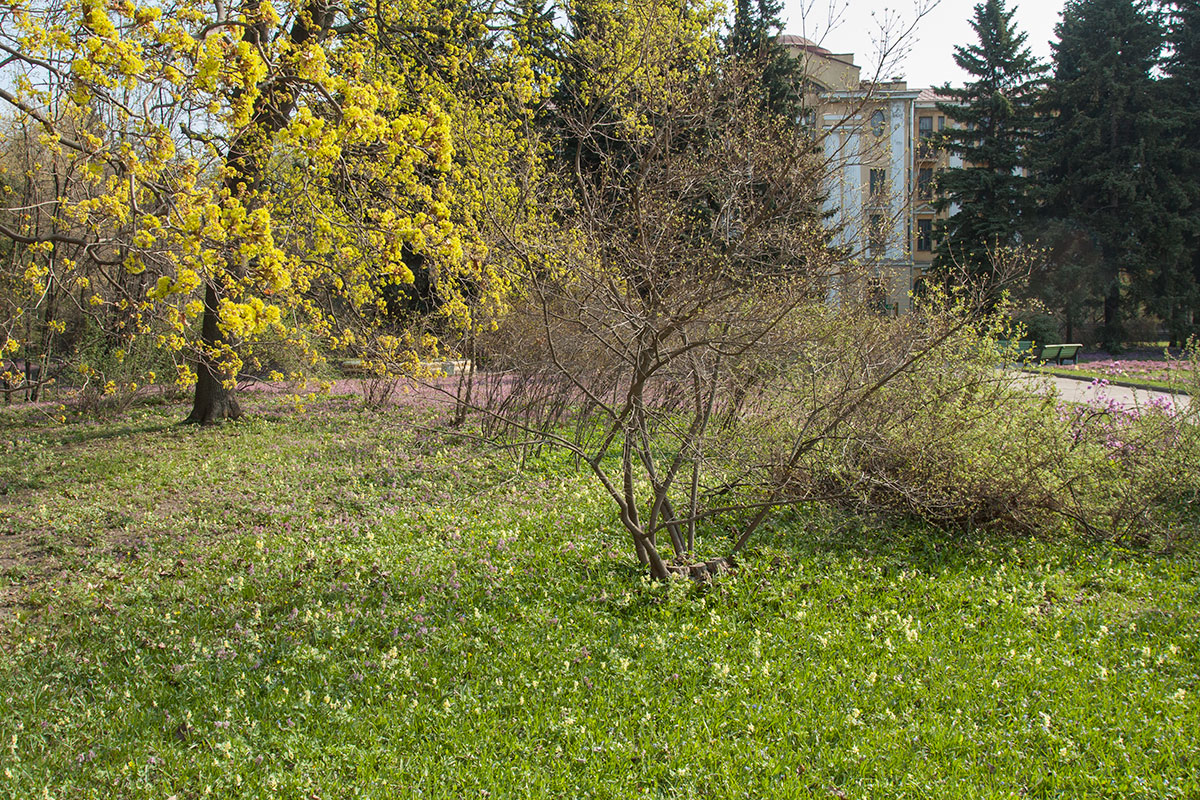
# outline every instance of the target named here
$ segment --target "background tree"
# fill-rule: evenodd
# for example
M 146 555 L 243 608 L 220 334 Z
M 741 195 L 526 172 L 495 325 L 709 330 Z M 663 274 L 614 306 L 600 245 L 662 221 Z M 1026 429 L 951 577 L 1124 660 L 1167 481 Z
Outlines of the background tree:
M 768 111 L 788 119 L 797 124 L 801 123 L 804 111 L 803 104 L 804 75 L 802 62 L 791 54 L 779 40 L 783 29 L 781 0 L 734 0 L 732 25 L 726 40 L 727 51 L 732 57 L 755 65 L 755 71 L 759 78 L 764 106 Z
M 1151 7 L 1135 0 L 1073 0 L 1066 5 L 1054 45 L 1054 73 L 1046 91 L 1041 130 L 1036 143 L 1036 171 L 1043 194 L 1043 216 L 1090 238 L 1098 255 L 1085 285 L 1093 286 L 1103 301 L 1102 343 L 1111 350 L 1118 349 L 1125 337 L 1124 321 L 1132 285 L 1144 286 L 1162 252 L 1155 230 L 1170 223 L 1169 199 L 1161 196 L 1163 166 L 1171 159 L 1161 148 L 1168 146 L 1153 73 L 1164 41 L 1159 17 Z
M 1018 31 L 1013 18 L 1015 11 L 1007 9 L 1003 0 L 988 0 L 975 6 L 972 25 L 979 42 L 955 48 L 955 62 L 973 78 L 961 88 L 942 86 L 937 91 L 950 99 L 937 105 L 956 125 L 948 127 L 941 136 L 948 151 L 963 158 L 963 167 L 944 170 L 938 180 L 938 210 L 958 207 L 945 223 L 936 254 L 936 264 L 943 269 L 955 264 L 975 273 L 990 267 L 989 249 L 1015 245 L 1032 203 L 1026 169 L 1034 119 L 1034 107 L 1046 68 L 1038 63 L 1025 43 L 1027 34 Z
M 1197 330 L 1200 314 L 1200 182 L 1195 179 L 1200 173 L 1200 105 L 1195 101 L 1200 92 L 1200 4 L 1195 0 L 1169 0 L 1162 5 L 1166 15 L 1167 57 L 1163 65 L 1164 80 L 1160 82 L 1160 99 L 1169 129 L 1169 147 L 1162 148 L 1170 160 L 1162 171 L 1168 182 L 1169 200 L 1173 205 L 1169 230 L 1161 230 L 1162 234 L 1178 236 L 1169 240 L 1168 254 L 1175 257 L 1162 260 L 1153 278 L 1147 304 L 1164 319 L 1172 344 L 1180 345 Z
M 469 304 L 455 301 L 455 275 L 477 276 L 487 269 L 476 225 L 461 223 L 478 209 L 478 192 L 500 179 L 497 171 L 483 184 L 455 151 L 455 134 L 489 127 L 488 118 L 520 103 L 533 80 L 518 55 L 492 52 L 478 14 L 463 4 L 426 2 L 338 6 L 321 0 L 273 5 L 255 0 L 230 5 L 189 0 L 148 6 L 111 6 L 86 0 L 82 3 L 12 3 L 1 12 L 0 38 L 13 80 L 0 94 L 19 130 L 35 131 L 55 183 L 40 182 L 41 197 L 29 201 L 10 194 L 0 215 L 0 235 L 19 247 L 25 287 L 6 312 L 12 319 L 45 312 L 49 287 L 87 291 L 78 313 L 94 318 L 104 309 L 118 318 L 122 354 L 133 340 L 152 342 L 175 358 L 178 382 L 195 386 L 192 422 L 209 423 L 240 414 L 232 389 L 256 341 L 284 341 L 313 353 L 315 344 L 354 345 L 336 317 L 344 310 L 364 319 L 367 309 L 382 307 L 389 287 L 413 282 L 412 257 L 417 253 L 440 287 L 444 308 L 465 312 Z M 462 94 L 464 70 L 482 63 L 505 74 L 506 100 Z M 398 359 L 428 338 L 371 326 L 374 345 Z M 472 146 L 476 164 L 484 141 L 521 155 L 526 149 L 503 137 L 477 136 Z M 5 324 L 7 350 L 35 346 L 11 335 L 18 327 Z

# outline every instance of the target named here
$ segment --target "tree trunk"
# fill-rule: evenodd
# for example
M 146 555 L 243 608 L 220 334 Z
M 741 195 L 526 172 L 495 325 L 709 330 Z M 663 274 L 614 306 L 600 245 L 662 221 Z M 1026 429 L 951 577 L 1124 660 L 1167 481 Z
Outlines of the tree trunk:
M 212 425 L 228 420 L 236 420 L 242 415 L 234 390 L 226 388 L 219 376 L 214 376 L 211 370 L 202 364 L 198 368 L 198 379 L 195 393 L 193 409 L 184 424 Z
M 225 385 L 225 376 L 218 369 L 208 354 L 204 352 L 197 362 L 196 369 L 198 378 L 195 391 L 193 409 L 184 424 L 212 425 L 228 420 L 235 420 L 241 416 L 241 410 L 236 398 L 236 390 Z M 211 282 L 206 287 L 204 312 L 202 320 L 201 343 L 206 351 L 211 351 L 226 343 L 218 325 L 216 289 Z
M 250 212 L 263 183 L 268 145 L 276 134 L 285 127 L 295 106 L 295 94 L 287 81 L 274 78 L 263 89 L 256 101 L 251 125 L 232 141 L 224 162 L 227 172 L 224 183 L 231 196 L 245 201 Z M 218 305 L 217 286 L 211 279 L 206 287 L 201 336 L 202 353 L 197 363 L 197 381 L 193 409 L 185 423 L 207 425 L 240 418 L 241 411 L 233 388 L 225 387 L 225 381 L 235 379 L 236 375 L 224 375 L 213 362 L 211 354 L 229 343 L 218 325 Z M 333 14 L 327 0 L 310 0 L 304 13 L 297 15 L 287 36 L 297 49 L 315 35 L 324 37 Z M 267 39 L 271 32 L 267 23 L 261 21 L 242 27 L 242 40 L 252 46 Z M 258 17 L 259 1 L 251 0 L 246 9 L 246 17 L 253 19 Z M 232 261 L 228 268 L 232 276 L 241 277 L 245 269 Z M 234 91 L 234 99 L 241 91 Z
M 465 370 L 460 374 L 457 382 L 455 402 L 455 409 L 452 422 L 452 427 L 458 427 L 465 423 L 473 402 L 472 392 L 475 374 L 476 352 L 474 346 L 474 338 L 472 336 L 466 340 L 462 353 L 467 362 Z
M 654 579 L 667 579 L 669 576 L 669 570 L 662 558 L 650 536 L 641 534 L 641 538 L 637 540 L 642 547 L 644 552 L 647 557 L 651 575 Z
M 1105 350 L 1112 354 L 1118 354 L 1121 350 L 1124 334 L 1121 313 L 1120 283 L 1118 281 L 1113 283 L 1104 301 L 1104 327 L 1102 339 L 1102 343 Z

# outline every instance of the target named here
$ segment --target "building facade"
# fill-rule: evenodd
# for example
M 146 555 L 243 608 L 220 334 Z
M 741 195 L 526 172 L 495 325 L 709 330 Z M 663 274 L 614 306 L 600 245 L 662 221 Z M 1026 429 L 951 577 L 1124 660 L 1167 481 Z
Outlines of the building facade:
M 826 204 L 837 227 L 833 242 L 858 268 L 853 277 L 830 289 L 832 301 L 845 292 L 867 292 L 870 301 L 889 313 L 902 313 L 910 307 L 910 294 L 932 262 L 936 221 L 947 214 L 934 210 L 938 171 L 959 164 L 933 143 L 937 133 L 950 122 L 935 106 L 941 98 L 929 89 L 910 89 L 904 80 L 865 79 L 852 54 L 836 54 L 799 36 L 786 35 L 780 38 L 793 56 L 801 61 L 806 79 L 805 106 L 811 110 L 806 121 L 820 141 L 829 166 Z

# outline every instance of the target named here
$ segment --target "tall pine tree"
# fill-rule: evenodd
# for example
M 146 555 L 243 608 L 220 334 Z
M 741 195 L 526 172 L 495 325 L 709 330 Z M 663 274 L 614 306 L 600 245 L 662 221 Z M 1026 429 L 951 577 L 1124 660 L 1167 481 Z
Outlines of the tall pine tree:
M 1162 249 L 1155 227 L 1163 225 L 1165 211 L 1159 191 L 1165 157 L 1164 125 L 1154 73 L 1163 44 L 1163 31 L 1156 11 L 1142 0 L 1069 0 L 1057 29 L 1058 40 L 1054 45 L 1054 73 L 1047 90 L 1041 119 L 1045 128 L 1037 143 L 1038 180 L 1044 191 L 1044 218 L 1090 242 L 1094 256 L 1085 283 L 1095 288 L 1103 303 L 1102 344 L 1111 351 L 1117 351 L 1126 337 L 1124 319 L 1137 292 L 1131 290 L 1153 272 Z
M 945 170 L 938 181 L 940 211 L 957 206 L 957 211 L 945 222 L 936 257 L 939 267 L 957 265 L 978 273 L 989 268 L 989 248 L 1014 244 L 1031 202 L 1025 170 L 1034 120 L 1034 107 L 1046 69 L 1025 46 L 1026 34 L 1017 30 L 1012 10 L 1006 9 L 1004 0 L 986 0 L 975 7 L 972 25 L 979 42 L 955 48 L 954 61 L 974 79 L 961 88 L 939 87 L 938 92 L 950 99 L 937 105 L 955 124 L 942 133 L 948 151 L 961 157 L 965 166 Z
M 1196 331 L 1200 318 L 1200 180 L 1200 105 L 1197 101 L 1200 96 L 1200 0 L 1166 0 L 1168 55 L 1163 66 L 1165 79 L 1160 82 L 1160 100 L 1168 117 L 1171 162 L 1165 165 L 1164 173 L 1173 179 L 1170 197 L 1176 212 L 1174 222 L 1167 231 L 1170 260 L 1165 260 L 1154 276 L 1153 291 L 1147 302 L 1164 320 L 1172 344 L 1179 344 Z
M 803 113 L 803 68 L 801 62 L 790 54 L 780 40 L 783 4 L 781 0 L 735 0 L 732 27 L 725 44 L 731 57 L 750 63 L 761 76 L 762 100 L 765 110 L 799 123 Z

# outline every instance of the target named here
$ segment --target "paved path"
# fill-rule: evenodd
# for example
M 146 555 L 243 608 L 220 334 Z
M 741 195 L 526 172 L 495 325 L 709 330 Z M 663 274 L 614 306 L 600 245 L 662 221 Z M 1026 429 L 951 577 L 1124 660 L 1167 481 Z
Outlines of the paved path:
M 1137 389 L 1109 384 L 1098 389 L 1090 381 L 1073 379 L 1056 376 L 1021 373 L 1017 378 L 1031 386 L 1051 388 L 1066 401 L 1073 402 L 1088 402 L 1096 399 L 1099 394 L 1130 406 L 1142 406 L 1157 398 L 1169 398 L 1177 409 L 1184 410 L 1189 407 L 1191 399 L 1186 395 L 1176 394 L 1160 391 Z

